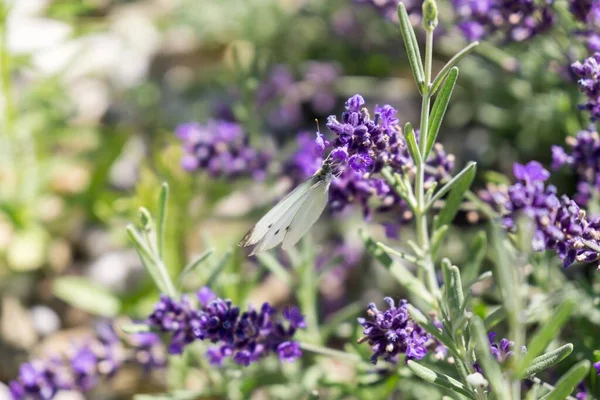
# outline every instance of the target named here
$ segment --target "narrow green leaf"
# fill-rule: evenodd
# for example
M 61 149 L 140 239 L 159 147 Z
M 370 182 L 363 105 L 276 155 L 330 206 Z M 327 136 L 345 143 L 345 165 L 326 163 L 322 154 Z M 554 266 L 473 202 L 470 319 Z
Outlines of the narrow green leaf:
M 409 360 L 407 364 L 408 368 L 417 376 L 425 381 L 442 387 L 454 392 L 459 393 L 471 399 L 475 399 L 476 398 L 474 393 L 460 382 L 453 378 L 444 374 L 439 373 L 419 364 L 413 360 Z
M 410 315 L 420 326 L 446 346 L 451 353 L 456 355 L 458 353 L 455 345 L 452 339 L 448 334 L 441 330 L 432 322 L 419 310 L 410 304 L 406 307 Z
M 541 372 L 565 359 L 573 350 L 573 345 L 569 343 L 562 346 L 556 349 L 533 359 L 530 366 L 525 370 L 521 376 L 524 378 Z
M 176 297 L 177 293 L 166 268 L 162 262 L 152 252 L 146 245 L 138 233 L 132 225 L 128 225 L 126 229 L 136 248 L 144 266 L 160 291 L 172 297 Z
M 215 251 L 214 248 L 209 248 L 203 252 L 195 259 L 186 265 L 179 277 L 180 283 L 182 283 L 186 275 L 195 269 L 199 266 Z
M 83 310 L 92 314 L 104 317 L 113 317 L 117 316 L 121 307 L 120 300 L 107 289 L 84 278 L 73 276 L 63 276 L 54 280 L 53 287 L 53 293 L 56 297 L 77 308 Z
M 431 91 L 433 96 L 437 91 L 441 84 L 445 79 L 451 69 L 457 65 L 459 61 L 472 51 L 480 42 L 473 42 L 464 48 L 447 62 L 447 63 L 438 74 L 434 80 L 431 87 L 432 87 Z
M 273 255 L 267 252 L 265 252 L 257 255 L 257 260 L 258 258 L 260 264 L 288 285 L 292 285 L 292 278 L 290 274 L 279 262 Z
M 157 237 L 158 258 L 162 260 L 164 255 L 164 241 L 166 225 L 167 211 L 167 205 L 169 193 L 169 187 L 167 182 L 162 182 L 161 189 L 159 199 L 158 208 Z
M 395 262 L 382 248 L 378 246 L 376 242 L 365 232 L 361 230 L 360 234 L 364 242 L 366 250 L 376 259 L 397 279 L 401 286 L 402 286 L 410 292 L 413 297 L 423 300 L 427 305 L 432 306 L 435 302 L 433 297 L 421 282 L 409 270 L 399 263 Z
M 471 332 L 476 344 L 475 351 L 477 358 L 477 360 L 483 368 L 484 374 L 490 383 L 493 392 L 498 399 L 510 399 L 510 392 L 504 378 L 499 364 L 492 356 L 490 350 L 490 343 L 482 320 L 478 317 L 473 317 L 471 325 Z
M 465 282 L 465 286 L 470 286 L 474 282 L 478 275 L 487 252 L 487 236 L 485 231 L 480 231 L 476 236 L 472 243 L 468 252 L 467 259 L 463 265 L 462 272 L 463 281 Z
M 430 246 L 430 250 L 432 258 L 435 259 L 440 248 L 447 234 L 449 229 L 448 225 L 444 225 L 437 229 L 433 232 Z
M 504 235 L 493 225 L 492 230 L 492 241 L 494 252 L 493 258 L 495 262 L 494 265 L 494 275 L 501 294 L 504 308 L 509 322 L 509 326 L 516 326 L 520 322 L 519 315 L 521 311 L 522 295 L 520 291 L 520 284 L 515 271 L 513 258 L 507 244 L 504 240 Z M 534 357 L 540 354 L 538 352 Z
M 409 18 L 404 4 L 399 3 L 398 8 L 398 13 L 400 24 L 401 33 L 402 35 L 412 72 L 420 92 L 422 93 L 424 88 L 425 78 L 423 66 L 418 44 L 415 33 Z
M 556 388 L 541 398 L 540 400 L 563 400 L 571 394 L 575 388 L 586 376 L 590 369 L 591 363 L 587 360 L 583 360 L 576 364 L 565 374 L 558 380 L 555 386 Z
M 404 135 L 406 140 L 407 146 L 408 151 L 415 164 L 416 165 L 420 165 L 423 161 L 416 139 L 414 131 L 411 124 L 407 123 L 404 128 Z
M 377 242 L 376 245 L 387 253 L 391 255 L 396 256 L 403 259 L 408 261 L 414 264 L 418 264 L 418 260 L 416 257 L 406 253 L 401 252 L 390 247 L 381 242 Z
M 213 287 L 218 277 L 227 265 L 232 255 L 232 251 L 228 250 L 219 261 L 215 266 L 211 272 L 205 284 L 205 285 L 209 287 Z
M 473 162 L 471 162 L 449 181 L 443 186 L 432 196 L 430 200 L 426 206 L 426 210 L 433 207 L 434 203 L 440 199 L 445 195 L 459 183 L 461 179 L 463 179 L 470 171 L 476 167 L 476 164 Z
M 498 307 L 493 311 L 485 318 L 484 323 L 486 330 L 490 331 L 489 330 L 494 327 L 505 319 L 507 315 L 505 310 L 502 306 Z
M 442 86 L 436 99 L 430 114 L 430 123 L 427 136 L 427 142 L 424 154 L 422 154 L 424 160 L 426 160 L 435 142 L 442 122 L 448 106 L 458 75 L 458 68 L 453 67 L 450 71 Z
M 465 302 L 464 293 L 462 285 L 462 281 L 458 267 L 454 266 L 450 266 L 450 272 L 451 278 L 450 287 L 451 301 L 453 305 L 454 312 L 452 316 L 455 321 L 464 311 L 464 306 Z
M 465 193 L 470 187 L 476 172 L 476 162 L 470 162 L 461 172 L 443 187 L 434 196 L 430 205 L 434 203 L 438 194 L 443 191 L 442 196 L 446 191 L 450 190 L 450 192 L 446 199 L 445 205 L 444 206 L 438 215 L 435 222 L 435 229 L 439 229 L 441 226 L 450 224 L 457 213 L 461 204 Z M 447 185 L 448 189 L 444 189 Z
M 151 329 L 149 325 L 143 324 L 123 324 L 125 325 L 120 325 L 120 328 L 124 333 L 129 334 L 144 333 L 151 332 Z
M 491 271 L 486 271 L 480 275 L 473 281 L 467 285 L 463 285 L 465 289 L 465 292 L 470 289 L 473 285 L 493 277 L 493 272 Z
M 574 308 L 574 303 L 568 299 L 560 305 L 549 321 L 541 326 L 532 337 L 527 347 L 527 352 L 523 357 L 518 369 L 519 375 L 523 375 L 524 371 L 531 366 L 533 359 L 542 353 L 546 348 L 558 335 L 562 327 L 568 320 Z

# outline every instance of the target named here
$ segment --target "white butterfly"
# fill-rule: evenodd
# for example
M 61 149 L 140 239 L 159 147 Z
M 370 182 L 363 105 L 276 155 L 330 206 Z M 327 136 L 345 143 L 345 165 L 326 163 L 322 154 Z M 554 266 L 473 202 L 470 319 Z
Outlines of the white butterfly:
M 282 243 L 282 248 L 286 251 L 300 240 L 317 220 L 322 213 L 327 203 L 329 189 L 333 176 L 330 164 L 324 163 L 323 167 L 310 178 L 297 187 L 277 204 L 265 215 L 259 221 L 244 237 L 238 245 L 245 247 L 252 245 L 256 245 L 252 252 L 251 256 L 273 248 Z

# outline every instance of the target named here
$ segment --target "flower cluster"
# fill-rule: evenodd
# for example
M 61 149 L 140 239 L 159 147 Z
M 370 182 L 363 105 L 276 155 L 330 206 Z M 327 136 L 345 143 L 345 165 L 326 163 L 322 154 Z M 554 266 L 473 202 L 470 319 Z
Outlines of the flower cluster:
M 341 71 L 338 65 L 331 63 L 312 61 L 302 66 L 302 76 L 298 80 L 287 65 L 277 65 L 273 67 L 266 78 L 260 85 L 257 91 L 257 103 L 259 108 L 268 110 L 268 121 L 274 128 L 288 128 L 296 126 L 302 121 L 302 105 L 309 102 L 313 111 L 320 115 L 327 114 L 335 107 L 337 98 L 335 94 L 334 85 L 336 81 L 341 75 Z
M 396 362 L 399 354 L 405 354 L 406 360 L 415 359 L 421 359 L 427 354 L 427 346 L 432 343 L 430 335 L 409 316 L 406 301 L 402 299 L 397 308 L 393 299 L 387 297 L 383 299 L 389 307 L 386 311 L 379 311 L 374 303 L 369 304 L 367 313 L 371 320 L 367 320 L 363 318 L 358 318 L 359 324 L 363 326 L 363 337 L 360 342 L 368 341 L 372 348 L 373 352 L 371 360 L 375 365 L 380 357 L 389 362 Z
M 84 343 L 74 346 L 67 357 L 55 356 L 45 360 L 35 360 L 21 365 L 18 378 L 9 383 L 10 392 L 15 400 L 36 398 L 47 400 L 53 398 L 60 390 L 70 390 L 87 391 L 95 387 L 102 377 L 111 378 L 125 362 L 134 362 L 140 364 L 147 373 L 152 369 L 165 366 L 165 356 L 158 336 L 152 333 L 146 333 L 131 335 L 130 342 L 132 348 L 126 350 L 110 324 L 100 324 L 97 328 L 97 335 Z
M 277 318 L 272 307 L 267 302 L 258 310 L 251 307 L 243 313 L 228 300 L 219 299 L 209 288 L 203 288 L 197 294 L 199 309 L 192 308 L 190 300 L 184 298 L 179 302 L 163 295 L 147 322 L 153 327 L 169 334 L 171 342 L 168 350 L 172 353 L 181 353 L 183 347 L 197 339 L 209 341 L 219 345 L 208 350 L 207 357 L 212 364 L 220 366 L 225 357 L 231 357 L 236 363 L 246 366 L 266 356 L 272 352 L 277 353 L 281 361 L 292 361 L 302 355 L 298 343 L 291 340 L 297 330 L 305 327 L 304 318 L 296 307 L 286 308 L 282 314 L 283 318 Z
M 584 104 L 580 105 L 581 109 L 589 111 L 591 114 L 591 120 L 595 121 L 600 118 L 600 53 L 595 53 L 595 54 L 586 59 L 582 63 L 578 61 L 571 65 L 572 70 L 579 79 L 578 82 L 580 91 L 586 95 L 588 101 Z
M 451 0 L 459 20 L 458 27 L 468 41 L 480 40 L 501 32 L 504 41 L 521 42 L 548 30 L 554 23 L 555 17 L 551 7 L 551 2 L 538 2 L 534 0 Z
M 347 100 L 345 107 L 346 109 L 339 122 L 336 116 L 329 116 L 327 122 L 327 128 L 338 136 L 329 144 L 332 148 L 330 155 L 334 165 L 352 168 L 356 172 L 362 173 L 369 172 L 379 172 L 383 166 L 396 155 L 393 151 L 398 149 L 403 144 L 400 133 L 399 122 L 395 115 L 397 111 L 392 106 L 375 107 L 375 118 L 371 119 L 367 109 L 363 107 L 365 102 L 362 96 L 356 95 Z M 324 145 L 323 150 L 328 146 Z
M 396 218 L 387 221 L 385 226 L 388 236 L 397 236 L 397 228 L 409 222 L 413 216 L 407 203 L 393 192 L 385 181 L 375 175 L 386 164 L 391 166 L 393 170 L 406 175 L 412 179 L 416 168 L 408 152 L 402 136 L 396 109 L 389 105 L 375 107 L 374 119 L 364 107 L 365 102 L 361 95 L 354 95 L 346 103 L 346 110 L 339 120 L 335 115 L 328 118 L 327 127 L 337 136 L 329 142 L 320 132 L 313 140 L 308 132 L 301 134 L 298 139 L 299 149 L 285 165 L 285 169 L 295 183 L 301 182 L 314 174 L 322 164 L 326 153 L 330 161 L 338 173 L 329 190 L 329 204 L 333 213 L 341 213 L 353 204 L 360 206 L 366 219 L 370 219 L 374 212 L 395 214 Z M 454 166 L 454 156 L 445 152 L 442 144 L 436 143 L 426 163 L 425 182 L 426 189 L 435 183 L 447 179 Z M 372 208 L 371 199 L 377 199 L 379 204 L 376 209 Z
M 584 29 L 577 29 L 576 34 L 584 39 L 589 50 L 594 52 L 596 51 L 600 51 L 600 33 L 599 29 L 600 19 L 600 3 L 593 0 L 569 0 L 569 9 L 575 19 L 584 25 Z
M 557 146 L 552 146 L 552 168 L 556 170 L 565 165 L 576 171 L 579 179 L 577 187 L 577 193 L 573 199 L 581 206 L 587 205 L 592 196 L 600 187 L 600 136 L 597 132 L 581 131 L 574 137 L 567 137 L 566 142 L 570 149 L 569 154 L 563 147 Z
M 398 22 L 398 7 L 399 3 L 403 3 L 405 7 L 413 25 L 420 23 L 422 16 L 422 10 L 421 1 L 415 0 L 355 0 L 356 3 L 368 5 L 372 7 L 380 14 L 387 19 L 394 22 Z
M 514 174 L 517 179 L 517 183 L 509 187 L 506 192 L 498 192 L 488 196 L 487 200 L 492 200 L 500 209 L 504 216 L 503 221 L 505 227 L 509 230 L 516 230 L 517 222 L 521 216 L 529 217 L 534 223 L 534 233 L 532 246 L 535 251 L 551 250 L 555 251 L 566 267 L 576 261 L 581 262 L 592 262 L 600 258 L 600 253 L 594 249 L 600 248 L 600 219 L 590 221 L 576 203 L 566 196 L 558 197 L 554 186 L 545 184 L 550 175 L 537 161 L 531 161 L 527 165 L 515 164 L 514 169 Z
M 270 161 L 270 154 L 256 149 L 249 145 L 249 139 L 241 126 L 237 123 L 220 120 L 211 120 L 204 124 L 192 122 L 179 125 L 176 129 L 176 135 L 182 142 L 184 155 L 181 161 L 182 167 L 187 171 L 193 171 L 198 170 L 207 171 L 212 178 L 235 178 L 245 176 L 250 176 L 257 181 L 265 178 L 268 165 Z

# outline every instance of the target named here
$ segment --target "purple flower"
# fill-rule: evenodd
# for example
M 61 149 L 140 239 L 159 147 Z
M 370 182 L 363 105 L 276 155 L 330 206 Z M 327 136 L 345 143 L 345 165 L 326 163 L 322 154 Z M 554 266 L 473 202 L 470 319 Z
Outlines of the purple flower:
M 96 336 L 89 338 L 84 344 L 76 344 L 66 358 L 56 356 L 45 360 L 37 360 L 26 363 L 20 367 L 19 376 L 9 383 L 9 389 L 14 399 L 52 399 L 60 390 L 71 390 L 86 391 L 91 389 L 99 382 L 102 377 L 112 377 L 125 361 L 139 362 L 144 361 L 136 357 L 138 351 L 145 346 L 139 342 L 132 347 L 134 357 L 126 357 L 127 353 L 111 325 L 107 323 L 100 323 L 96 329 Z M 161 345 L 156 334 L 147 333 L 144 343 L 147 348 L 149 338 L 153 337 L 153 345 Z M 164 360 L 160 365 L 156 362 L 152 367 L 164 367 Z M 149 364 L 143 364 L 144 369 L 148 371 Z
M 234 178 L 250 176 L 258 180 L 263 179 L 266 175 L 266 170 L 270 161 L 270 154 L 250 147 L 248 143 L 248 138 L 239 124 L 221 120 L 217 121 L 211 120 L 205 124 L 193 123 L 186 123 L 179 125 L 176 129 L 176 136 L 181 140 L 184 153 L 181 162 L 183 168 L 189 172 L 200 170 L 208 172 L 210 176 L 217 178 L 221 177 Z
M 217 296 L 211 289 L 205 286 L 204 285 L 196 294 L 197 298 L 203 308 L 208 306 L 209 305 L 211 301 L 216 300 Z
M 543 167 L 538 161 L 532 161 L 525 165 L 517 163 L 514 164 L 513 168 L 513 172 L 516 179 L 525 181 L 527 183 L 531 183 L 535 181 L 546 181 L 550 176 L 549 172 L 543 168 Z
M 421 9 L 422 2 L 417 0 L 354 0 L 356 3 L 368 5 L 375 9 L 380 15 L 393 22 L 398 22 L 398 16 L 397 12 L 399 3 L 402 2 L 406 8 L 407 12 L 412 23 L 415 25 L 419 24 L 421 20 L 422 8 Z
M 161 368 L 166 366 L 166 356 L 164 347 L 158 335 L 150 332 L 145 332 L 143 333 L 138 333 L 127 336 L 128 341 L 134 350 L 132 358 L 138 365 L 142 366 L 145 372 L 147 373 L 156 368 Z
M 430 336 L 410 318 L 407 309 L 407 302 L 403 299 L 397 307 L 391 298 L 387 297 L 383 299 L 388 304 L 388 309 L 385 311 L 378 310 L 374 303 L 369 304 L 367 313 L 371 320 L 367 320 L 363 318 L 358 318 L 359 324 L 363 326 L 363 337 L 360 342 L 368 341 L 372 348 L 373 352 L 371 359 L 372 364 L 377 364 L 379 357 L 389 362 L 395 362 L 399 354 L 405 354 L 407 360 L 412 359 L 422 359 L 427 353 L 427 346 Z
M 503 337 L 499 343 L 495 343 L 496 334 L 495 332 L 491 332 L 487 335 L 490 343 L 490 350 L 493 356 L 501 363 L 505 362 L 513 353 L 514 342 L 504 338 Z M 526 352 L 526 348 L 522 348 L 522 352 Z
M 496 35 L 504 42 L 519 42 L 527 40 L 550 29 L 553 25 L 556 19 L 550 3 L 537 2 L 533 0 L 451 0 L 458 19 L 458 26 L 467 40 L 471 41 L 483 39 Z
M 199 314 L 196 310 L 192 309 L 191 305 L 188 299 L 184 297 L 180 302 L 172 299 L 165 295 L 162 295 L 160 300 L 155 306 L 154 310 L 147 319 L 147 323 L 154 329 L 170 334 L 170 343 L 168 347 L 169 354 L 181 354 L 184 347 L 196 339 L 196 330 L 200 327 Z
M 579 383 L 576 389 L 577 390 L 576 393 L 575 398 L 578 400 L 588 400 L 589 398 L 588 396 L 589 394 L 584 384 L 584 381 L 583 381 Z
M 579 78 L 578 82 L 580 91 L 586 95 L 588 101 L 584 104 L 580 105 L 580 108 L 590 112 L 592 121 L 596 121 L 600 116 L 600 53 L 593 53 L 595 54 L 585 59 L 583 63 L 578 61 L 572 64 L 571 68 L 574 74 Z
M 567 166 L 576 172 L 578 176 L 577 192 L 574 198 L 577 203 L 582 206 L 586 206 L 589 200 L 600 188 L 600 137 L 597 132 L 584 131 L 578 133 L 576 137 L 570 137 L 566 139 L 567 145 L 571 148 L 569 153 L 561 147 L 554 145 L 552 149 L 552 169 L 558 169 L 563 166 Z
M 535 251 L 553 250 L 567 267 L 576 261 L 585 263 L 594 262 L 600 258 L 600 254 L 593 249 L 600 245 L 600 219 L 592 220 L 588 219 L 585 212 L 579 208 L 576 202 L 566 196 L 558 197 L 554 186 L 544 184 L 550 175 L 536 162 L 531 162 L 526 165 L 516 164 L 514 170 L 518 182 L 511 186 L 504 192 L 486 193 L 484 200 L 495 204 L 503 215 L 503 225 L 509 230 L 515 230 L 517 226 L 517 220 L 522 216 L 528 217 L 533 223 L 534 232 L 532 245 Z M 588 247 L 587 243 L 593 243 L 593 248 Z
M 596 371 L 596 374 L 599 375 L 600 375 L 600 361 L 599 361 L 595 363 L 594 362 L 593 366 Z
M 341 70 L 338 64 L 322 62 L 310 61 L 300 67 L 304 74 L 298 78 L 287 65 L 275 65 L 260 85 L 257 92 L 257 102 L 260 109 L 268 114 L 268 121 L 275 128 L 289 128 L 298 126 L 301 121 L 303 104 L 310 103 L 313 110 L 320 115 L 328 113 L 335 107 L 337 99 L 335 92 L 335 83 L 341 75 Z
M 290 322 L 290 325 L 295 329 L 306 328 L 306 324 L 303 316 L 298 308 L 294 306 L 292 307 L 286 307 L 283 312 L 283 317 Z
M 277 348 L 277 352 L 279 356 L 280 361 L 285 362 L 294 362 L 298 358 L 302 357 L 302 352 L 298 343 L 294 342 L 284 342 L 279 344 Z
M 299 149 L 286 164 L 286 170 L 296 184 L 301 182 L 314 174 L 326 159 L 335 172 L 336 177 L 331 184 L 329 195 L 330 210 L 335 214 L 339 214 L 352 205 L 357 205 L 362 208 L 365 219 L 370 219 L 375 212 L 387 214 L 386 226 L 400 227 L 410 221 L 413 216 L 408 204 L 389 188 L 384 180 L 377 175 L 385 165 L 389 165 L 394 171 L 414 179 L 416 168 L 407 150 L 399 123 L 396 109 L 389 105 L 376 106 L 373 119 L 365 107 L 365 99 L 357 93 L 346 101 L 346 109 L 339 118 L 333 115 L 327 118 L 327 127 L 335 136 L 329 141 L 319 133 L 316 139 L 311 142 L 307 133 L 299 137 Z M 445 152 L 442 144 L 436 143 L 427 160 L 427 167 L 425 175 L 425 189 L 448 178 L 454 166 L 454 156 Z M 320 151 L 315 155 L 313 150 L 316 146 Z
M 52 360 L 48 361 L 36 360 L 21 365 L 17 379 L 10 382 L 9 387 L 12 395 L 15 400 L 34 398 L 46 400 L 54 397 L 59 390 L 68 390 L 73 388 L 73 383 L 69 376 L 65 373 L 64 365 L 60 362 Z
M 315 174 L 318 169 L 321 168 L 323 162 L 322 153 L 317 155 L 317 151 L 323 144 L 323 149 L 330 144 L 318 132 L 316 140 L 310 132 L 300 132 L 297 136 L 298 149 L 284 165 L 284 169 L 295 185 L 297 185 Z
M 221 365 L 225 358 L 230 357 L 238 364 L 246 366 L 272 353 L 277 352 L 280 344 L 291 341 L 297 329 L 306 328 L 304 318 L 296 307 L 285 308 L 282 317 L 278 317 L 276 312 L 268 303 L 264 303 L 258 311 L 251 306 L 243 313 L 229 300 L 218 298 L 209 288 L 202 288 L 196 295 L 200 303 L 200 309 L 193 309 L 185 297 L 179 302 L 163 296 L 148 319 L 151 326 L 170 335 L 169 352 L 173 354 L 181 353 L 186 345 L 197 339 L 210 341 L 219 345 L 208 350 L 207 357 L 212 365 Z
M 233 343 L 234 339 L 233 335 L 239 314 L 239 308 L 233 306 L 231 301 L 216 298 L 203 308 L 198 314 L 196 325 L 194 332 L 195 337 L 203 340 L 207 339 L 214 343 L 221 342 L 229 344 Z

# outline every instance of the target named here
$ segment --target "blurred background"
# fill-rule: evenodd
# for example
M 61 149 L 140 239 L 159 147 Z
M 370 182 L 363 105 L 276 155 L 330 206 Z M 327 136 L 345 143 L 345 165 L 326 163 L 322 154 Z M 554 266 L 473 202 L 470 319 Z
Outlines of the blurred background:
M 293 169 L 294 154 L 316 136 L 316 119 L 327 137 L 326 117 L 341 114 L 347 98 L 359 92 L 370 106 L 390 104 L 397 108 L 400 121 L 418 123 L 420 100 L 405 56 L 395 14 L 398 1 L 374 0 L 4 0 L 0 7 L 0 381 L 5 383 L 17 376 L 19 363 L 68 347 L 73 342 L 92 335 L 98 322 L 145 318 L 158 296 L 126 234 L 125 225 L 138 219 L 138 207 L 144 206 L 154 213 L 161 181 L 170 184 L 165 263 L 175 277 L 190 259 L 208 248 L 216 249 L 208 264 L 215 266 L 227 256 L 215 291 L 242 304 L 267 300 L 279 305 L 293 302 L 292 291 L 254 260 L 248 260 L 235 245 L 262 213 L 300 178 Z M 565 22 L 550 34 L 519 43 L 487 38 L 477 51 L 460 63 L 460 76 L 439 140 L 455 157 L 457 169 L 472 159 L 479 163 L 477 185 L 508 182 L 513 162 L 535 159 L 547 164 L 551 159 L 550 148 L 588 125 L 578 110 L 579 92 L 567 66 L 585 54 L 585 48 L 568 41 L 574 21 Z M 352 322 L 375 292 L 402 295 L 364 255 L 357 228 L 366 226 L 375 236 L 383 236 L 386 228 L 377 221 L 363 222 L 360 207 L 349 208 L 314 231 L 315 264 L 328 266 L 319 300 L 318 318 L 324 321 L 337 310 L 346 309 L 347 316 L 332 335 L 331 342 L 345 343 L 354 334 Z M 244 130 L 246 144 L 265 153 L 265 164 L 258 174 L 224 176 L 186 164 L 178 127 L 190 122 L 203 123 L 232 123 Z M 72 398 L 130 399 L 134 393 L 163 392 L 172 376 L 159 372 L 149 380 L 137 369 L 128 367 L 84 397 L 74 393 Z M 452 2 L 440 0 L 440 27 L 436 34 L 434 72 L 468 42 L 453 25 L 458 17 Z M 462 212 L 456 227 L 468 240 L 450 239 L 446 253 L 460 264 L 479 216 Z M 206 281 L 212 267 L 187 276 L 183 287 L 193 291 Z M 572 193 L 576 185 L 567 172 L 554 178 L 561 191 Z M 416 25 L 420 22 L 419 0 L 405 2 Z M 190 387 L 202 387 L 207 379 L 200 371 L 186 381 Z M 410 227 L 401 228 L 401 241 L 412 236 Z M 251 396 L 244 388 L 237 388 L 237 398 Z M 291 262 L 284 253 L 276 255 L 284 266 Z

